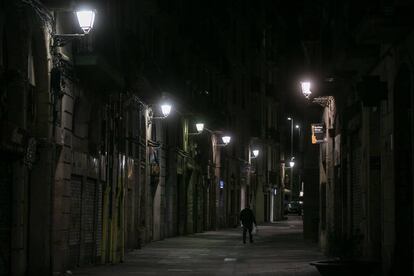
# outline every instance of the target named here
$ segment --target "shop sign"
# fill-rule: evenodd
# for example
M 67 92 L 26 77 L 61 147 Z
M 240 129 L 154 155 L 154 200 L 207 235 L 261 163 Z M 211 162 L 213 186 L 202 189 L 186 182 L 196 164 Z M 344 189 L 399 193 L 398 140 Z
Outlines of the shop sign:
M 326 131 L 325 127 L 323 123 L 319 123 L 317 124 L 313 124 L 311 125 L 312 131 L 312 144 L 316 144 L 323 143 L 326 141 Z

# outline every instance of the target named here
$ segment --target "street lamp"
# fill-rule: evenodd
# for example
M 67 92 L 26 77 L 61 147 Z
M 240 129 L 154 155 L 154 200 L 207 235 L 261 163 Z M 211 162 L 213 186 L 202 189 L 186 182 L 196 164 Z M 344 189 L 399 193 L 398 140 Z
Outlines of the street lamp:
M 202 133 L 205 128 L 204 127 L 204 123 L 197 123 L 195 124 L 197 132 L 195 133 L 188 133 L 188 135 L 198 135 Z
M 197 131 L 200 133 L 204 130 L 204 124 L 202 123 L 197 123 L 196 126 Z
M 52 34 L 53 40 L 53 46 L 57 47 L 61 47 L 65 46 L 68 42 L 76 38 L 79 38 L 84 36 L 88 34 L 92 29 L 94 25 L 95 18 L 95 14 L 96 14 L 94 10 L 88 10 L 84 9 L 82 10 L 78 10 L 76 13 L 77 18 L 79 26 L 83 31 L 83 33 L 81 34 Z
M 196 126 L 198 132 L 199 132 L 198 134 L 205 130 L 211 134 L 220 136 L 224 132 L 217 130 L 212 130 L 205 127 L 204 128 L 204 124 L 200 123 L 197 123 Z M 227 135 L 222 135 L 221 138 L 222 143 L 215 143 L 216 146 L 226 146 L 230 143 L 231 139 L 231 136 Z
M 297 124 L 295 127 L 298 131 L 299 141 L 301 137 L 300 138 L 301 134 L 301 129 L 300 125 Z M 299 143 L 300 145 L 300 142 Z
M 169 113 L 170 114 L 172 107 L 172 105 L 167 103 L 165 103 L 161 105 L 161 110 L 164 117 L 164 118 L 168 117 Z
M 153 113 L 151 109 L 150 110 L 148 124 L 148 126 L 152 124 L 153 120 L 162 119 L 164 119 L 168 117 L 171 112 L 172 106 L 171 104 L 167 103 L 162 103 L 160 107 L 161 108 L 161 112 L 163 116 L 153 116 Z
M 251 158 L 257 158 L 260 152 L 259 149 L 255 149 L 251 152 L 253 153 L 253 157 Z
M 301 84 L 302 94 L 307 98 L 309 98 L 311 94 L 312 93 L 310 89 L 311 87 L 311 83 L 308 81 L 303 81 L 305 82 L 301 82 Z
M 77 17 L 80 28 L 83 30 L 84 34 L 88 34 L 93 27 L 95 18 L 95 12 L 92 10 L 81 10 L 76 12 Z
M 226 145 L 230 143 L 231 139 L 231 137 L 227 135 L 223 136 L 222 137 L 222 142 Z
M 294 165 L 295 167 L 294 157 L 292 157 L 291 161 L 289 163 L 291 169 L 293 169 Z

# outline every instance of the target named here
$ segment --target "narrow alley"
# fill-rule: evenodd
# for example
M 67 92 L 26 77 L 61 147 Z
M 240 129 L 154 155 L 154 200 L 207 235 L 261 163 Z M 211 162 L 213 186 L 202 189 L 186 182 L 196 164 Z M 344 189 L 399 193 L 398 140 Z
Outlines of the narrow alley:
M 216 275 L 248 274 L 346 276 L 414 276 L 414 0 L 285 1 L 269 0 L 0 0 L 0 276 L 143 275 L 197 274 Z M 243 244 L 242 238 L 256 223 L 261 227 L 253 244 Z
M 140 250 L 133 251 L 126 255 L 124 264 L 116 265 L 108 265 L 85 267 L 72 271 L 73 275 L 80 276 L 91 276 L 95 275 L 106 276 L 139 275 L 265 275 L 319 275 L 316 269 L 309 264 L 312 261 L 323 259 L 323 255 L 319 251 L 315 243 L 308 243 L 303 240 L 302 223 L 300 216 L 289 216 L 287 220 L 263 225 L 259 225 L 259 230 L 252 244 L 243 244 L 240 228 L 225 229 L 218 231 L 212 231 L 185 236 L 170 238 L 148 244 Z

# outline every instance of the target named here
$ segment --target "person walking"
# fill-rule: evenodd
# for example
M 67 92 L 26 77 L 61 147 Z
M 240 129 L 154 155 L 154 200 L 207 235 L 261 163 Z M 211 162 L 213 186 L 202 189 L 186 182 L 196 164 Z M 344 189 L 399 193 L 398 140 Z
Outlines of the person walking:
M 252 233 L 253 227 L 253 223 L 257 228 L 255 217 L 252 210 L 251 210 L 249 205 L 247 205 L 240 213 L 240 217 L 241 225 L 243 229 L 243 241 L 244 245 L 246 242 L 246 238 L 247 230 L 249 233 L 250 243 L 253 243 Z

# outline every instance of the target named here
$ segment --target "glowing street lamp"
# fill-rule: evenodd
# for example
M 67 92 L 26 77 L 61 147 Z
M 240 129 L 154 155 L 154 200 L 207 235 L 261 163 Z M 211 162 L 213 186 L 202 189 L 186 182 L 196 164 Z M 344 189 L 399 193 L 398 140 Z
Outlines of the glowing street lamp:
M 95 18 L 95 11 L 91 10 L 81 10 L 76 12 L 77 17 L 80 28 L 82 29 L 85 34 L 88 34 L 93 27 Z
M 295 160 L 294 162 L 295 157 L 292 157 L 290 161 L 289 162 L 289 168 L 293 169 L 293 168 L 295 165 Z
M 253 154 L 253 158 L 257 158 L 259 154 L 260 153 L 258 149 L 254 149 L 252 152 Z
M 172 105 L 167 103 L 165 103 L 161 105 L 161 110 L 164 117 L 168 117 L 171 111 L 172 107 Z
M 154 120 L 163 119 L 167 118 L 171 112 L 172 106 L 171 104 L 167 103 L 163 103 L 160 105 L 161 111 L 161 112 L 163 116 L 156 116 L 158 117 L 153 116 L 153 113 L 151 109 L 150 110 L 149 118 L 148 123 L 148 125 L 150 125 L 152 124 Z
M 79 34 L 57 34 L 53 33 L 52 35 L 53 39 L 53 43 L 52 46 L 57 47 L 62 47 L 72 40 L 75 39 L 83 37 L 89 33 L 92 29 L 94 25 L 95 17 L 95 11 L 93 10 L 80 10 L 76 11 L 76 16 L 80 27 L 83 31 L 83 33 Z
M 300 143 L 301 135 L 301 127 L 298 123 L 295 127 L 298 131 L 299 139 L 299 147 L 302 145 L 300 144 L 301 142 Z
M 310 89 L 311 87 L 311 83 L 308 81 L 303 81 L 305 82 L 301 82 L 301 84 L 302 94 L 307 98 L 309 98 L 311 94 L 312 93 Z
M 198 135 L 202 133 L 205 128 L 204 127 L 204 123 L 197 123 L 195 124 L 197 132 L 195 133 L 188 133 L 188 135 Z
M 226 136 L 222 136 L 222 142 L 226 145 L 230 143 L 231 139 L 231 137 L 227 135 Z
M 203 132 L 204 128 L 204 123 L 196 123 L 196 128 L 198 133 L 199 133 Z

